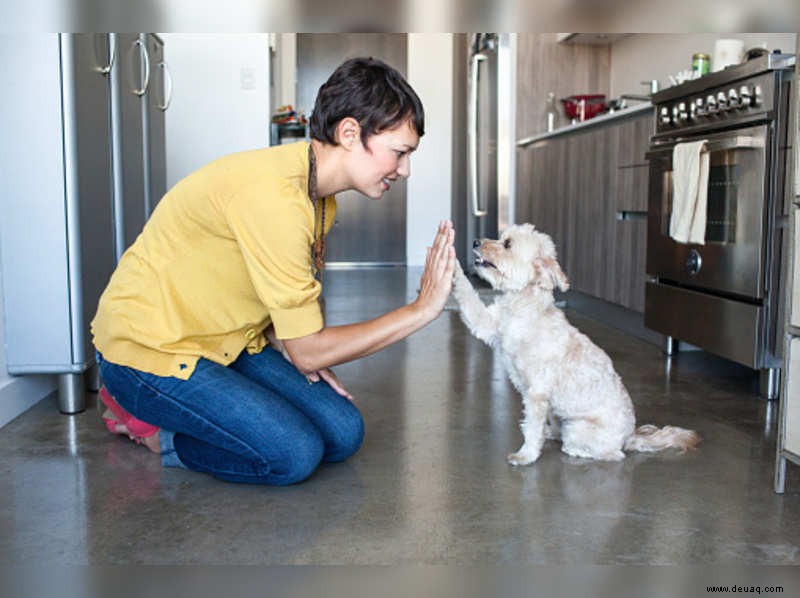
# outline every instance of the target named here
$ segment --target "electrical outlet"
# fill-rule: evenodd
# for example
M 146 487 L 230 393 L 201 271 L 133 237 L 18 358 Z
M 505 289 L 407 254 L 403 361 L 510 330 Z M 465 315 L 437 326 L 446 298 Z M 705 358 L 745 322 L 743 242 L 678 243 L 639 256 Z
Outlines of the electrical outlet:
M 255 68 L 251 66 L 242 66 L 240 70 L 240 86 L 242 90 L 255 90 L 255 80 L 256 76 L 255 72 Z

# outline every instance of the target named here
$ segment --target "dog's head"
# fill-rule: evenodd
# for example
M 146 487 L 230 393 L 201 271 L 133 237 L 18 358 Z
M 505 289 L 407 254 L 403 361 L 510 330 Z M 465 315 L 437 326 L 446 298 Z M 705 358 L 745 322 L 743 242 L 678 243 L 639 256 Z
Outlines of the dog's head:
M 476 242 L 473 250 L 476 256 L 475 263 L 477 273 L 497 290 L 504 291 L 518 291 L 530 285 L 552 291 L 557 286 L 562 292 L 570 288 L 567 278 L 557 262 L 555 246 L 551 238 L 546 234 L 536 231 L 534 226 L 530 224 L 513 225 L 506 229 L 498 240 L 482 239 Z

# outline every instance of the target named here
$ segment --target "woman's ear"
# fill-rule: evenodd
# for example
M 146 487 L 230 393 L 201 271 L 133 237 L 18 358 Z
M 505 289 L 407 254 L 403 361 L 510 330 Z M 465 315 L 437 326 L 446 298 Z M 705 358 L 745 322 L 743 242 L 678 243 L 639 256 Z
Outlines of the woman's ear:
M 344 117 L 338 124 L 336 128 L 336 136 L 338 144 L 347 149 L 352 149 L 355 143 L 360 142 L 360 133 L 361 135 L 360 125 L 357 120 L 351 117 Z

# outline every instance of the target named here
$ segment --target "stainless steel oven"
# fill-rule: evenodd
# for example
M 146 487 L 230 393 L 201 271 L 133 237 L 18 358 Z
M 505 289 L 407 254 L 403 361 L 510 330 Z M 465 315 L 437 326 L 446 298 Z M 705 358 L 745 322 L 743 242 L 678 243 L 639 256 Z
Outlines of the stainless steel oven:
M 762 372 L 762 394 L 768 398 L 776 398 L 780 348 L 778 340 L 778 283 L 781 237 L 777 224 L 783 204 L 789 86 L 793 55 L 773 54 L 654 94 L 656 128 L 647 157 L 650 164 L 645 325 L 666 335 L 668 352 L 674 350 L 679 339 Z M 709 163 L 704 244 L 680 243 L 670 237 L 674 182 L 673 155 L 676 144 L 704 139 Z

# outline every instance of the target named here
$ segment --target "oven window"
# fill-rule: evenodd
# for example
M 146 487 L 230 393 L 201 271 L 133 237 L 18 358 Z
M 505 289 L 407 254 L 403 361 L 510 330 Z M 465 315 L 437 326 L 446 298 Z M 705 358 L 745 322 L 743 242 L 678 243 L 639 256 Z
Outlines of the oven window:
M 736 242 L 737 191 L 739 183 L 739 167 L 733 159 L 734 152 L 716 152 L 711 154 L 707 198 L 707 220 L 705 237 L 707 242 L 732 243 Z
M 712 152 L 710 156 L 707 196 L 707 206 L 705 240 L 712 243 L 735 243 L 737 226 L 737 198 L 740 181 L 740 167 L 736 159 L 737 152 L 733 150 Z M 666 208 L 662 222 L 662 229 L 665 235 L 669 235 L 669 225 L 672 209 L 673 185 L 672 171 L 666 171 L 664 175 L 663 188 L 667 190 L 666 199 Z

